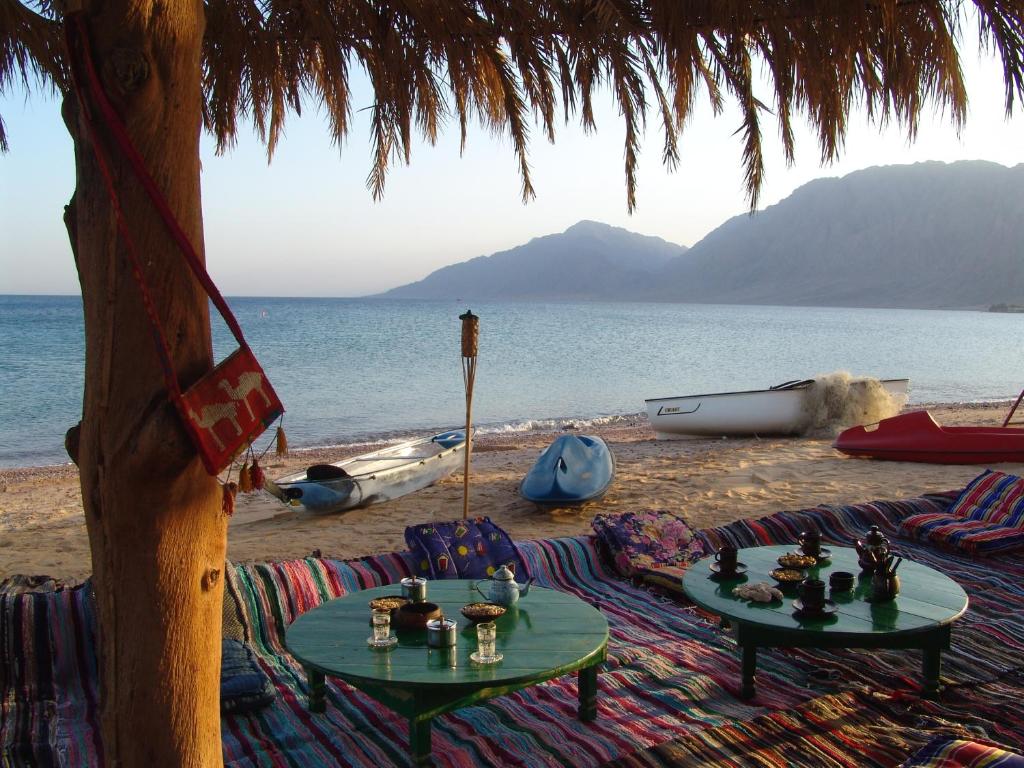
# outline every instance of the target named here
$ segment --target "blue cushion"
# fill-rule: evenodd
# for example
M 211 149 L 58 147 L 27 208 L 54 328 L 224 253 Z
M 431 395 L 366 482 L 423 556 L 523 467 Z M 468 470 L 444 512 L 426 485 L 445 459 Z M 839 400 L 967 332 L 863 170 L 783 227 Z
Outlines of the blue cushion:
M 407 527 L 405 531 L 406 542 L 418 561 L 418 572 L 435 579 L 477 579 L 489 577 L 500 565 L 508 565 L 514 572 L 519 582 L 529 577 L 529 569 L 507 532 L 492 522 L 488 516 L 442 523 L 432 522 Z
M 262 708 L 273 700 L 275 691 L 270 679 L 256 662 L 251 650 L 240 640 L 225 638 L 222 643 L 221 697 L 221 712 L 226 713 L 236 713 L 251 712 Z

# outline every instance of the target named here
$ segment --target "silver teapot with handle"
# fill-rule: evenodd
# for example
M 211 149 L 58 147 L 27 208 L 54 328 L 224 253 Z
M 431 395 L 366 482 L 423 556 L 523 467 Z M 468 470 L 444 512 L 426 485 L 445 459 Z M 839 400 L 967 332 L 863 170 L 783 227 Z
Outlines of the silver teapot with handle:
M 872 525 L 868 533 L 863 540 L 857 540 L 855 544 L 858 555 L 858 562 L 863 572 L 871 574 L 883 567 L 890 554 L 890 542 L 881 531 L 877 525 Z
M 472 586 L 489 602 L 505 606 L 510 606 L 516 603 L 520 597 L 526 597 L 533 579 L 529 579 L 525 584 L 520 585 L 515 582 L 512 570 L 506 565 L 501 565 L 490 578 L 481 580 Z M 489 592 L 484 592 L 479 586 L 485 582 L 490 582 Z

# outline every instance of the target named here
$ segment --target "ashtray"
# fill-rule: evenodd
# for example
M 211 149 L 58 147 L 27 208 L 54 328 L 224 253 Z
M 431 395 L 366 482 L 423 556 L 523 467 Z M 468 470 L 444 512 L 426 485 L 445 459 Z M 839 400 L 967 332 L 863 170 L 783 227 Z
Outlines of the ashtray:
M 786 569 L 804 569 L 812 567 L 817 563 L 817 559 L 813 556 L 803 554 L 794 552 L 782 555 L 777 558 L 779 565 Z
M 414 603 L 410 602 L 399 607 L 393 614 L 393 622 L 396 628 L 406 630 L 425 629 L 427 622 L 432 619 L 440 618 L 442 614 L 440 607 L 436 604 L 429 602 L 420 602 Z
M 475 651 L 470 654 L 470 659 L 474 662 L 480 664 L 491 664 L 499 662 L 503 659 L 503 654 L 496 652 L 494 656 L 481 656 L 478 651 Z
M 801 582 L 805 577 L 803 571 L 791 568 L 778 568 L 770 571 L 769 575 L 778 582 L 783 585 L 788 586 Z
M 838 611 L 838 607 L 836 603 L 830 600 L 825 601 L 821 608 L 815 609 L 810 609 L 805 607 L 801 599 L 797 598 L 792 604 L 798 618 L 823 617 L 827 617 L 834 614 Z
M 734 570 L 723 570 L 721 564 L 715 561 L 712 561 L 709 566 L 710 569 L 714 575 L 723 578 L 729 578 L 745 574 L 749 567 L 743 563 L 737 563 Z
M 465 605 L 461 609 L 462 615 L 472 622 L 489 621 L 496 619 L 502 615 L 507 611 L 506 607 L 494 603 L 484 602 L 477 602 Z

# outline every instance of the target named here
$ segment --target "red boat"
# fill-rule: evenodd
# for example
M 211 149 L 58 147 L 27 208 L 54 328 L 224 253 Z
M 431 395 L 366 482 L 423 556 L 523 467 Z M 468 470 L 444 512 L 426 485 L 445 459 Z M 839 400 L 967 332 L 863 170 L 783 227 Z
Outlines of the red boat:
M 938 424 L 928 411 L 916 411 L 885 419 L 873 425 L 854 427 L 841 432 L 833 444 L 834 448 L 848 455 L 886 460 L 949 464 L 988 464 L 1004 462 L 1024 462 L 1024 429 L 1008 426 L 1016 404 L 1001 427 L 945 427 Z

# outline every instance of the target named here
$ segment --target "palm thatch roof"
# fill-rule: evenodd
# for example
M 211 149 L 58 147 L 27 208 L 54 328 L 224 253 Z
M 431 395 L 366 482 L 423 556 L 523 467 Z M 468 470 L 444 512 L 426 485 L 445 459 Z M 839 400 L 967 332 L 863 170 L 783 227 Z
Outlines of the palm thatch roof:
M 978 35 L 984 49 L 995 51 L 1002 59 L 1007 113 L 1024 94 L 1024 0 L 307 0 L 207 0 L 204 57 L 205 124 L 223 151 L 233 144 L 241 122 L 251 121 L 272 154 L 288 115 L 312 101 L 325 111 L 334 139 L 340 143 L 348 131 L 354 108 L 349 83 L 352 69 L 364 70 L 376 94 L 372 108 L 373 160 L 367 183 L 375 198 L 382 196 L 390 162 L 408 162 L 415 133 L 432 142 L 449 119 L 457 122 L 464 143 L 472 119 L 509 138 L 519 159 L 523 200 L 533 197 L 527 147 L 535 129 L 553 141 L 559 121 L 579 120 L 586 129 L 594 129 L 593 100 L 598 89 L 610 90 L 625 122 L 625 174 L 628 208 L 635 207 L 636 165 L 642 131 L 649 116 L 662 124 L 664 164 L 676 167 L 678 135 L 701 97 L 718 112 L 730 97 L 741 108 L 746 186 L 754 207 L 764 172 L 761 144 L 763 120 L 776 120 L 788 161 L 793 159 L 793 117 L 805 115 L 816 130 L 823 160 L 833 159 L 842 148 L 851 107 L 860 105 L 877 121 L 897 121 L 912 138 L 926 104 L 944 109 L 959 127 L 968 104 L 957 50 L 967 29 Z M 16 81 L 65 90 L 59 10 L 50 0 L 0 0 L 0 96 Z M 6 149 L 6 136 L 0 119 L 0 148 Z

